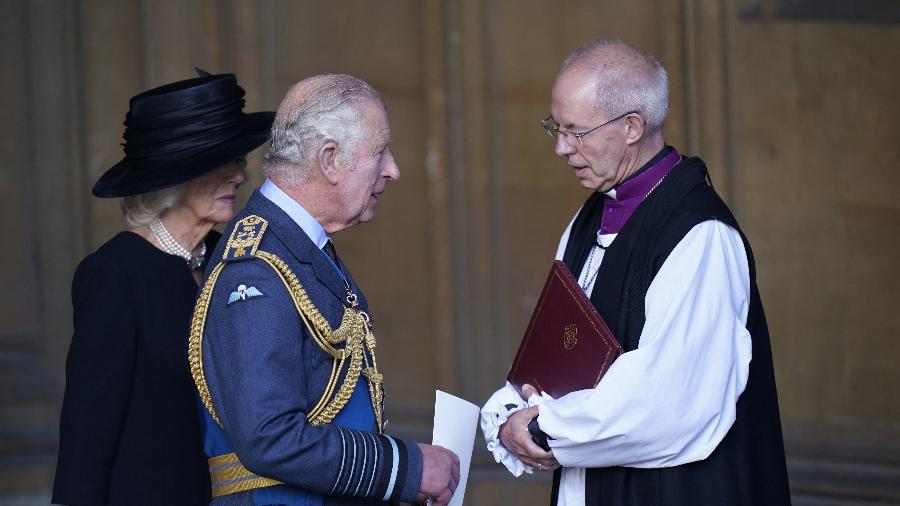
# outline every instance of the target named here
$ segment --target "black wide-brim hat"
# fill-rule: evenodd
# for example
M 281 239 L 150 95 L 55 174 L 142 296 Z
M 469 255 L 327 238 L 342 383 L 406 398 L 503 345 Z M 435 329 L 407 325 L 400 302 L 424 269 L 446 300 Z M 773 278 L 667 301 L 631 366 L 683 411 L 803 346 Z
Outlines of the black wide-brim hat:
M 120 197 L 156 191 L 183 183 L 214 170 L 248 153 L 266 142 L 275 116 L 274 112 L 243 113 L 245 90 L 239 86 L 233 74 L 210 75 L 198 70 L 202 77 L 176 82 L 149 90 L 133 97 L 125 120 L 124 147 L 125 157 L 101 176 L 91 190 L 96 197 Z

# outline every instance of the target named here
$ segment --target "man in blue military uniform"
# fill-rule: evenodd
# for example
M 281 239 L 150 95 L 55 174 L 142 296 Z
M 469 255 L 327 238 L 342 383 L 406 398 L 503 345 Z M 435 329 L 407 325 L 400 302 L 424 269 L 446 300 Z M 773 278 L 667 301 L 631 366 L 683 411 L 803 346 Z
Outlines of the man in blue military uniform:
M 189 359 L 201 402 L 205 450 L 209 458 L 214 505 L 247 504 L 323 505 L 376 504 L 433 500 L 435 505 L 449 502 L 459 480 L 459 458 L 444 448 L 394 438 L 384 434 L 382 377 L 377 368 L 375 339 L 364 296 L 330 243 L 330 234 L 373 218 L 374 208 L 388 182 L 400 176 L 389 147 L 390 131 L 383 99 L 371 85 L 349 75 L 321 75 L 301 81 L 290 90 L 278 110 L 263 168 L 267 178 L 230 225 L 213 256 L 200 294 L 191 331 Z

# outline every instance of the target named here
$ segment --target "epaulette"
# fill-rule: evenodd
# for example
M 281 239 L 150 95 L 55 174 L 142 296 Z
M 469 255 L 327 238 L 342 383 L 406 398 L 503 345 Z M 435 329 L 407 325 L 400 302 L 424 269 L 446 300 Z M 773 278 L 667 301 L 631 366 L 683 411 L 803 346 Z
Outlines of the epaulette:
M 261 242 L 264 233 L 268 225 L 268 221 L 256 215 L 249 215 L 236 223 L 225 248 L 222 261 L 229 262 L 244 260 L 253 258 Z

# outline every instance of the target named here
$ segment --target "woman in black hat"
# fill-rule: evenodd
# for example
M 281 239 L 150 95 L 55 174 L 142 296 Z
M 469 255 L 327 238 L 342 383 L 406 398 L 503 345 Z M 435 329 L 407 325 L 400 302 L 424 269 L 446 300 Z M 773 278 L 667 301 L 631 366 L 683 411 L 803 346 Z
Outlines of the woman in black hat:
M 208 251 L 212 251 L 220 235 L 211 228 L 234 217 L 235 191 L 244 180 L 245 155 L 265 142 L 275 113 L 243 113 L 243 91 L 232 74 L 202 76 L 153 89 L 132 98 L 125 122 L 125 158 L 106 172 L 92 188 L 96 197 L 122 197 L 122 211 L 130 228 L 114 237 L 81 262 L 73 280 L 74 332 L 66 364 L 66 390 L 62 409 L 59 454 L 52 502 L 69 505 L 196 505 L 209 503 L 210 487 L 206 458 L 203 452 L 193 385 L 187 363 L 187 339 L 196 291 Z

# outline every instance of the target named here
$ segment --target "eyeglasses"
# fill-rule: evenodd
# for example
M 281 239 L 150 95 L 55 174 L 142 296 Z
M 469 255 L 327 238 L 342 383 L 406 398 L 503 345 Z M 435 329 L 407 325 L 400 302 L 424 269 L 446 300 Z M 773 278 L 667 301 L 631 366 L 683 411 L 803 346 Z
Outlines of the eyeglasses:
M 563 135 L 567 140 L 571 142 L 573 138 L 578 140 L 580 145 L 582 142 L 582 138 L 604 126 L 608 125 L 631 114 L 638 114 L 638 111 L 631 111 L 625 113 L 591 129 L 583 132 L 576 132 L 570 131 L 562 127 L 550 116 L 541 121 L 541 125 L 549 136 L 556 139 L 559 134 Z

